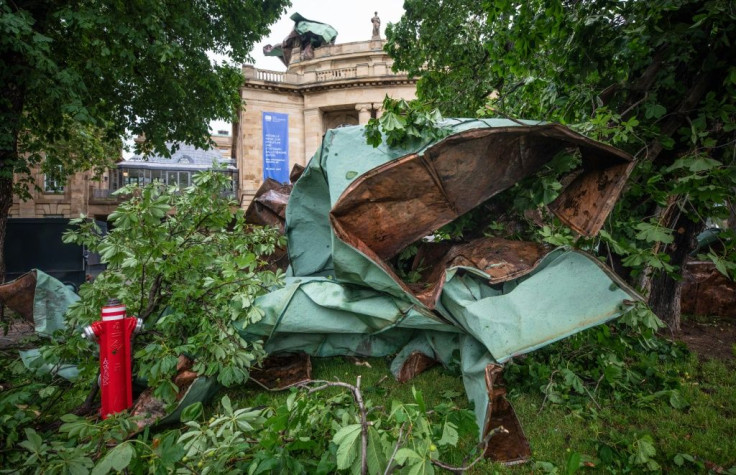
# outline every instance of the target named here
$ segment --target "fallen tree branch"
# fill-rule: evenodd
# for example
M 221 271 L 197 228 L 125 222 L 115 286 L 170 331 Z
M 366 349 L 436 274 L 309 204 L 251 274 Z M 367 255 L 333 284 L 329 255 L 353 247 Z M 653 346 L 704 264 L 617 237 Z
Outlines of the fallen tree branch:
M 485 453 L 492 437 L 498 434 L 507 434 L 510 432 L 502 426 L 500 426 L 488 432 L 485 438 L 477 446 L 480 450 L 480 454 L 468 465 L 460 467 L 452 466 L 436 459 L 430 459 L 431 463 L 436 466 L 454 473 L 460 474 L 465 472 L 471 468 L 485 457 Z
M 367 458 L 368 428 L 367 413 L 360 389 L 361 379 L 360 374 L 357 378 L 355 386 L 338 381 L 332 382 L 321 380 L 315 380 L 305 383 L 300 384 L 308 389 L 309 394 L 331 387 L 342 387 L 350 390 L 359 408 L 361 425 L 361 475 L 367 474 Z M 313 383 L 322 384 L 317 387 L 309 387 L 308 385 Z

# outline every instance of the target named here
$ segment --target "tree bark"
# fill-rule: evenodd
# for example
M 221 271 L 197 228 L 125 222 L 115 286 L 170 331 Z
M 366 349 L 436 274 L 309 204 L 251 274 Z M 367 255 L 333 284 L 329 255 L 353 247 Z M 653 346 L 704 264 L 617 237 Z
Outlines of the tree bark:
M 12 206 L 13 198 L 13 182 L 12 178 L 9 179 L 4 177 L 0 177 L 0 282 L 5 282 L 6 267 L 5 256 L 5 242 L 7 226 L 10 208 Z
M 2 140 L 0 144 L 0 282 L 5 282 L 6 265 L 5 258 L 5 241 L 8 218 L 14 195 L 13 189 L 14 171 L 19 160 L 18 147 L 18 140 L 20 132 L 25 93 L 25 87 L 22 83 L 10 82 L 2 93 L 0 100 L 10 106 L 2 115 L 3 119 L 0 125 L 0 136 Z
M 646 269 L 640 286 L 649 291 L 648 302 L 652 310 L 667 324 L 671 331 L 675 332 L 680 330 L 681 307 L 681 280 L 676 280 L 662 271 L 652 275 L 651 269 Z M 696 223 L 687 218 L 683 212 L 675 213 L 673 217 L 664 219 L 662 225 L 674 230 L 675 241 L 664 250 L 670 256 L 670 264 L 683 269 L 689 254 L 695 247 L 695 237 L 704 228 L 704 223 Z M 710 74 L 704 73 L 702 72 L 695 77 L 689 89 L 682 99 L 673 113 L 660 125 L 661 135 L 673 137 L 678 129 L 687 123 L 687 117 L 705 95 L 713 79 Z M 647 153 L 645 159 L 663 165 L 669 164 L 677 154 L 673 151 L 669 151 L 666 156 L 662 154 L 663 147 L 660 141 L 655 141 L 647 146 Z
M 676 332 L 680 330 L 682 280 L 673 278 L 664 271 L 659 271 L 651 280 L 651 291 L 648 302 L 653 312 L 666 323 L 672 332 Z M 696 236 L 704 228 L 704 223 L 694 222 L 682 212 L 672 220 L 671 226 L 674 231 L 674 242 L 668 246 L 667 253 L 670 257 L 670 263 L 683 269 L 687 261 L 689 254 L 696 248 Z

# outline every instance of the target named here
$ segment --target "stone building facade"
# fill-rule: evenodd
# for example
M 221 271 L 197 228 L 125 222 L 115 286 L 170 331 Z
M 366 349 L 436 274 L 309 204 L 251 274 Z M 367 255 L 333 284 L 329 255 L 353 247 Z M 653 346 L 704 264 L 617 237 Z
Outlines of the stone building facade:
M 234 189 L 242 206 L 246 207 L 264 180 L 264 144 L 263 123 L 266 113 L 288 115 L 288 169 L 296 164 L 305 165 L 319 146 L 326 130 L 347 125 L 366 124 L 371 117 L 380 117 L 383 100 L 387 96 L 409 100 L 415 98 L 416 82 L 405 74 L 391 72 L 392 61 L 382 48 L 385 42 L 379 38 L 367 41 L 328 45 L 314 49 L 314 58 L 302 60 L 297 47 L 292 54 L 292 61 L 285 72 L 257 69 L 249 65 L 243 67 L 244 82 L 240 90 L 244 105 L 238 114 L 238 121 L 233 124 L 231 136 L 223 130 L 212 136 L 217 151 L 224 157 L 236 183 Z M 104 220 L 120 203 L 111 193 L 137 173 L 141 175 L 140 182 L 144 183 L 170 160 L 157 160 L 149 164 L 142 160 L 120 161 L 118 168 L 97 177 L 90 171 L 75 174 L 63 183 L 58 183 L 37 170 L 33 175 L 41 190 L 31 190 L 32 199 L 25 201 L 16 198 L 10 212 L 10 217 L 19 218 L 61 217 L 72 218 L 82 214 Z M 176 163 L 172 168 L 200 169 L 203 162 L 194 167 Z
M 234 134 L 233 152 L 240 174 L 240 202 L 245 207 L 264 180 L 264 122 L 268 113 L 288 115 L 288 169 L 296 164 L 305 165 L 318 148 L 326 130 L 346 125 L 366 124 L 371 117 L 379 117 L 385 96 L 410 100 L 415 98 L 416 82 L 405 74 L 391 72 L 392 61 L 383 50 L 384 41 L 375 39 L 368 41 L 329 45 L 316 48 L 312 59 L 302 60 L 297 50 L 291 54 L 292 60 L 285 72 L 263 70 L 247 65 L 243 67 L 244 83 L 240 91 L 244 105 L 233 128 Z
M 109 195 L 109 174 L 105 173 L 98 177 L 91 171 L 77 173 L 63 181 L 47 175 L 38 168 L 31 172 L 37 188 L 33 187 L 29 190 L 31 198 L 27 200 L 23 200 L 16 196 L 9 212 L 9 218 L 42 218 L 46 217 L 61 218 L 70 218 L 79 217 L 81 213 L 90 216 L 106 216 L 114 210 L 118 204 L 109 200 L 100 200 L 99 197 Z
M 170 157 L 155 155 L 146 159 L 139 157 L 133 157 L 129 160 L 120 160 L 116 168 L 108 170 L 100 176 L 96 176 L 92 171 L 79 172 L 63 180 L 46 175 L 38 167 L 31 172 L 37 186 L 30 189 L 30 199 L 24 201 L 16 195 L 9 213 L 9 218 L 76 218 L 81 214 L 105 221 L 108 215 L 114 211 L 121 199 L 111 194 L 123 185 L 135 182 L 144 185 L 155 179 L 168 183 L 186 186 L 191 183 L 191 175 L 197 172 L 211 167 L 213 160 L 217 160 L 234 179 L 234 192 L 239 182 L 238 174 L 232 154 L 232 137 L 228 131 L 219 131 L 211 137 L 215 147 L 206 151 L 183 145 Z

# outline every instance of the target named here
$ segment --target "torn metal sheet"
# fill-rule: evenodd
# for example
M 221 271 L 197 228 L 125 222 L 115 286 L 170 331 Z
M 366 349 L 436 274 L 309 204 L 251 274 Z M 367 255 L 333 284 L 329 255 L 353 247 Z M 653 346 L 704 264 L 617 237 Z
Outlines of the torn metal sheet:
M 63 316 L 70 304 L 79 300 L 77 294 L 68 286 L 58 280 L 38 269 L 33 269 L 20 277 L 10 282 L 0 285 L 0 304 L 5 305 L 28 321 L 34 323 L 35 331 L 42 336 L 49 336 L 56 330 L 64 327 L 64 321 Z
M 284 232 L 285 216 L 286 207 L 291 193 L 293 183 L 296 182 L 303 172 L 305 167 L 295 163 L 290 173 L 290 184 L 283 184 L 271 178 L 266 179 L 258 189 L 253 198 L 245 213 L 246 221 L 250 224 L 265 226 L 274 226 L 279 228 L 282 233 Z
M 583 158 L 582 171 L 549 208 L 576 231 L 587 236 L 597 233 L 618 197 L 632 166 L 632 157 L 614 148 L 595 142 L 558 125 L 545 125 L 506 127 L 491 127 L 468 130 L 451 136 L 426 149 L 383 164 L 355 179 L 344 191 L 332 208 L 331 218 L 337 237 L 363 250 L 368 249 L 380 259 L 390 259 L 405 247 L 469 211 L 493 196 L 537 172 L 558 153 L 572 147 L 580 149 Z
M 294 28 L 290 33 L 281 43 L 274 45 L 267 45 L 263 47 L 263 52 L 265 56 L 277 56 L 288 67 L 291 62 L 292 50 L 297 47 L 299 48 L 301 53 L 300 60 L 306 60 L 314 58 L 314 48 L 329 44 L 334 44 L 337 36 L 337 30 L 328 24 L 306 19 L 298 13 L 293 13 L 290 18 L 295 22 Z
M 456 267 L 474 268 L 488 275 L 488 284 L 497 284 L 523 276 L 532 271 L 551 250 L 549 246 L 533 242 L 515 241 L 490 237 L 483 237 L 462 244 L 444 243 L 422 243 L 414 259 L 413 269 L 417 270 L 427 266 L 418 284 L 405 284 L 423 304 L 433 309 L 447 277 L 447 270 Z
M 415 351 L 409 355 L 409 357 L 404 360 L 396 377 L 397 381 L 402 382 L 407 382 L 423 372 L 439 364 L 437 360 L 419 351 Z
M 487 365 L 485 372 L 485 380 L 489 398 L 483 433 L 484 440 L 493 431 L 497 431 L 489 440 L 486 450 L 485 455 L 498 462 L 508 465 L 520 464 L 531 459 L 531 448 L 513 408 L 506 398 L 506 389 L 503 383 L 502 373 L 503 367 L 499 365 Z
M 250 372 L 250 378 L 261 387 L 270 391 L 281 391 L 300 384 L 311 381 L 312 369 L 311 359 L 309 355 L 302 353 L 281 353 L 270 355 L 257 367 L 252 368 Z
M 537 172 L 559 152 L 575 148 L 582 155 L 582 166 L 573 179 L 548 208 L 578 233 L 590 236 L 598 232 L 620 193 L 633 165 L 632 157 L 609 146 L 595 142 L 558 125 L 517 125 L 513 127 L 484 127 L 462 131 L 424 149 L 386 162 L 367 171 L 348 184 L 334 203 L 330 212 L 330 222 L 336 238 L 345 243 L 376 264 L 406 292 L 412 293 L 426 305 L 433 305 L 429 298 L 436 298 L 441 291 L 442 282 L 430 281 L 434 291 L 417 293 L 399 279 L 388 261 L 407 246 L 447 224 L 499 193 Z M 334 254 L 336 276 L 351 281 L 349 274 L 342 273 L 339 257 Z
M 19 315 L 28 322 L 33 322 L 33 311 L 36 283 L 36 271 L 33 270 L 26 273 L 14 280 L 0 285 L 0 304 L 4 305 Z
M 300 350 L 314 356 L 381 356 L 396 354 L 390 369 L 403 381 L 437 361 L 460 370 L 481 431 L 493 411 L 507 425 L 519 428 L 513 447 L 523 446 L 523 434 L 507 404 L 486 385 L 486 368 L 609 320 L 624 312 L 632 301 L 642 299 L 595 258 L 571 249 L 552 249 L 540 244 L 481 237 L 464 243 L 421 243 L 413 267 L 422 277 L 419 283 L 404 283 L 390 261 L 398 252 L 525 178 L 533 176 L 560 152 L 579 153 L 582 165 L 562 181 L 564 189 L 549 208 L 577 232 L 591 236 L 599 230 L 620 193 L 633 165 L 630 155 L 591 140 L 558 125 L 500 119 L 484 120 L 451 119 L 443 124 L 451 133 L 439 142 L 375 148 L 366 145 L 363 127 L 345 127 L 327 132 L 321 146 L 294 187 L 285 213 L 290 269 L 285 287 L 258 298 L 257 304 L 265 313 L 264 319 L 244 330 L 249 336 L 262 336 L 268 352 Z M 523 450 L 507 460 L 526 458 Z M 488 221 L 498 217 L 489 213 Z
M 713 262 L 691 261 L 684 266 L 681 302 L 682 312 L 686 314 L 708 316 L 716 316 L 736 319 L 736 283 L 718 271 Z
M 292 186 L 289 184 L 282 184 L 275 180 L 268 178 L 259 188 L 256 192 L 250 204 L 246 210 L 245 215 L 246 222 L 253 225 L 270 226 L 278 227 L 283 234 L 284 229 L 286 205 L 287 205 Z

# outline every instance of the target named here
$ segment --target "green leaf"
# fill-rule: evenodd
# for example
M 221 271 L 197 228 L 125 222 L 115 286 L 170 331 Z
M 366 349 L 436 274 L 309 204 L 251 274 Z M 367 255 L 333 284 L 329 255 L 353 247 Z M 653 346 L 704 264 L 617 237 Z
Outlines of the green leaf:
M 396 453 L 395 457 L 396 462 L 400 465 L 404 465 L 408 462 L 409 464 L 413 464 L 418 462 L 422 460 L 422 457 L 415 451 L 411 449 L 406 447 L 401 447 Z
M 203 412 L 203 407 L 202 403 L 198 401 L 194 403 L 187 406 L 182 412 L 180 417 L 182 422 L 186 422 L 191 421 L 198 419 L 202 416 Z
M 693 456 L 689 454 L 681 453 L 677 453 L 673 459 L 674 463 L 679 467 L 682 467 L 686 461 L 693 463 L 695 462 L 695 460 Z
M 722 166 L 723 164 L 719 161 L 711 158 L 704 155 L 700 155 L 691 162 L 689 169 L 692 172 L 708 171 Z
M 26 427 L 25 432 L 27 439 L 19 443 L 18 445 L 35 454 L 41 453 L 43 448 L 43 441 L 41 437 L 32 429 Z
M 623 369 L 619 366 L 612 364 L 608 364 L 610 365 L 605 366 L 604 372 L 604 376 L 607 382 L 610 384 L 620 381 L 623 374 Z
M 568 475 L 572 475 L 576 473 L 579 469 L 581 465 L 581 455 L 577 452 L 573 451 L 567 456 L 566 460 L 565 469 L 565 473 Z
M 661 242 L 667 244 L 674 242 L 674 238 L 672 235 L 672 230 L 658 225 L 645 222 L 637 224 L 635 228 L 639 231 L 636 235 L 637 239 L 644 240 L 648 242 Z
M 226 394 L 221 400 L 221 403 L 226 414 L 231 416 L 233 414 L 233 410 L 232 405 L 230 399 Z
M 383 128 L 387 133 L 403 129 L 406 122 L 406 120 L 402 117 L 393 112 L 387 111 L 382 116 L 379 120 Z
M 657 119 L 663 116 L 666 112 L 666 108 L 659 104 L 650 104 L 646 106 L 645 118 L 649 119 L 653 118 Z
M 434 474 L 434 470 L 433 465 L 429 463 L 428 459 L 423 459 L 411 465 L 407 473 L 410 475 L 430 475 Z
M 415 401 L 419 407 L 419 410 L 423 413 L 427 412 L 426 411 L 426 405 L 423 396 L 422 392 L 418 390 L 413 386 L 412 387 L 412 394 L 415 400 Z
M 678 389 L 674 389 L 670 391 L 669 403 L 672 407 L 676 409 L 683 409 L 689 406 L 689 404 L 682 395 Z
M 653 444 L 653 440 L 651 436 L 645 435 L 634 442 L 633 464 L 642 465 L 650 461 L 650 459 L 656 455 L 656 450 Z
M 109 473 L 112 471 L 122 471 L 129 465 L 135 452 L 135 451 L 129 442 L 123 442 L 112 449 L 97 463 L 92 471 L 92 475 L 104 475 Z
M 441 439 L 436 443 L 440 446 L 450 445 L 454 447 L 458 444 L 459 436 L 456 425 L 450 422 L 446 421 L 443 427 Z
M 341 470 L 348 469 L 358 457 L 360 444 L 361 428 L 361 424 L 351 424 L 340 429 L 333 438 L 333 442 L 338 446 L 337 453 L 337 468 Z
M 384 452 L 383 447 L 378 431 L 371 425 L 368 429 L 368 440 L 366 458 L 368 472 L 372 474 L 377 473 L 383 473 L 387 462 Z

